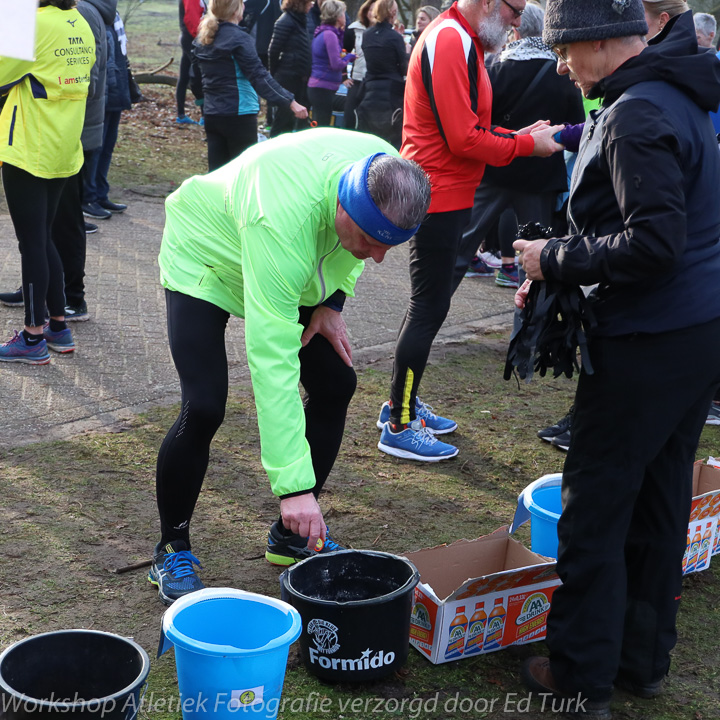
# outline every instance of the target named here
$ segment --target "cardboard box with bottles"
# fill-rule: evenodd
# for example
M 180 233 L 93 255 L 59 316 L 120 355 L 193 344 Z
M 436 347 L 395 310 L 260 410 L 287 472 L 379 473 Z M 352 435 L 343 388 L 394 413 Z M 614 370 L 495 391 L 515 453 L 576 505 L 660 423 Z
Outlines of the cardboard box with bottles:
M 473 541 L 461 540 L 454 543 L 404 554 L 419 569 L 421 577 L 416 589 L 411 619 L 410 642 L 433 663 L 437 664 L 499 650 L 510 645 L 530 643 L 544 638 L 552 592 L 561 583 L 555 571 L 555 561 L 532 552 L 508 535 L 507 526 Z
M 685 555 L 683 559 L 683 574 L 706 570 L 709 566 L 713 555 L 720 554 L 720 461 L 710 457 L 706 463 L 699 461 L 695 463 L 693 475 L 693 495 Z

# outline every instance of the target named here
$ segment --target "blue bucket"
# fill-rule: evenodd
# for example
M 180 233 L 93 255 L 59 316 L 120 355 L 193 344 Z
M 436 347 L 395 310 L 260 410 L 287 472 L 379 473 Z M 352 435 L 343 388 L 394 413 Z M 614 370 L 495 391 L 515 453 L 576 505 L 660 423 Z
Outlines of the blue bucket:
M 289 647 L 301 633 L 301 621 L 299 613 L 287 603 L 260 595 L 229 588 L 209 588 L 189 594 L 177 601 L 165 612 L 162 622 L 162 635 L 158 657 L 174 644 L 183 719 L 211 717 L 220 720 L 246 714 L 271 720 L 277 717 L 287 662 Z
M 510 534 L 531 518 L 531 547 L 532 551 L 547 557 L 556 558 L 558 547 L 557 526 L 562 510 L 562 499 L 561 495 L 562 475 L 558 473 L 543 476 L 526 487 L 518 498 L 518 506 L 510 530 Z

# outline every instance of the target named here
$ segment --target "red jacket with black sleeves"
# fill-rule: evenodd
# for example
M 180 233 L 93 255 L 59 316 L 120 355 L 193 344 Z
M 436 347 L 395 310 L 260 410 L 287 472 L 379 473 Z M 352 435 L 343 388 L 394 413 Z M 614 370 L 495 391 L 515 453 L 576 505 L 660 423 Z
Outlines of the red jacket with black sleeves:
M 482 178 L 486 164 L 503 167 L 517 157 L 530 156 L 534 148 L 534 139 L 529 135 L 516 135 L 511 131 L 491 126 L 492 89 L 484 64 L 484 51 L 480 40 L 455 4 L 429 25 L 418 40 L 410 60 L 405 93 L 402 156 L 418 163 L 429 175 L 432 188 L 431 213 L 459 210 L 472 207 L 475 191 Z

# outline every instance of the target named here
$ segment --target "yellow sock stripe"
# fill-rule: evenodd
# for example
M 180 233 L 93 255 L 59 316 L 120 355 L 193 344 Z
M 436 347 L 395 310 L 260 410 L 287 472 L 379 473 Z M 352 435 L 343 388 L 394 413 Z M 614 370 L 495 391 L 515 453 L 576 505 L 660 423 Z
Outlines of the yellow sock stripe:
M 406 424 L 410 422 L 410 400 L 414 377 L 414 374 L 412 370 L 408 368 L 407 371 L 405 385 L 403 393 L 401 409 L 401 423 Z

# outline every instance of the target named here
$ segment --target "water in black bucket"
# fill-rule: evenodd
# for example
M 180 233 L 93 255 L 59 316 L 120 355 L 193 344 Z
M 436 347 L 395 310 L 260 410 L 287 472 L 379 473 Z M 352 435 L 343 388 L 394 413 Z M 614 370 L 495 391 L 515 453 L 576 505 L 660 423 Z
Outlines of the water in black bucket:
M 347 550 L 335 553 L 316 555 L 290 568 L 283 576 L 283 590 L 287 600 L 299 611 L 303 621 L 303 629 L 300 639 L 301 654 L 308 670 L 322 679 L 334 681 L 366 681 L 387 675 L 403 665 L 408 655 L 410 618 L 414 589 L 419 580 L 419 573 L 408 560 L 391 554 L 369 551 Z
M 141 692 L 149 672 L 150 662 L 147 653 L 132 640 L 108 633 L 86 630 L 64 630 L 30 637 L 11 646 L 0 655 L 0 716 L 6 720 L 33 720 L 59 716 L 88 718 L 95 717 L 110 720 L 134 720 L 138 713 Z

